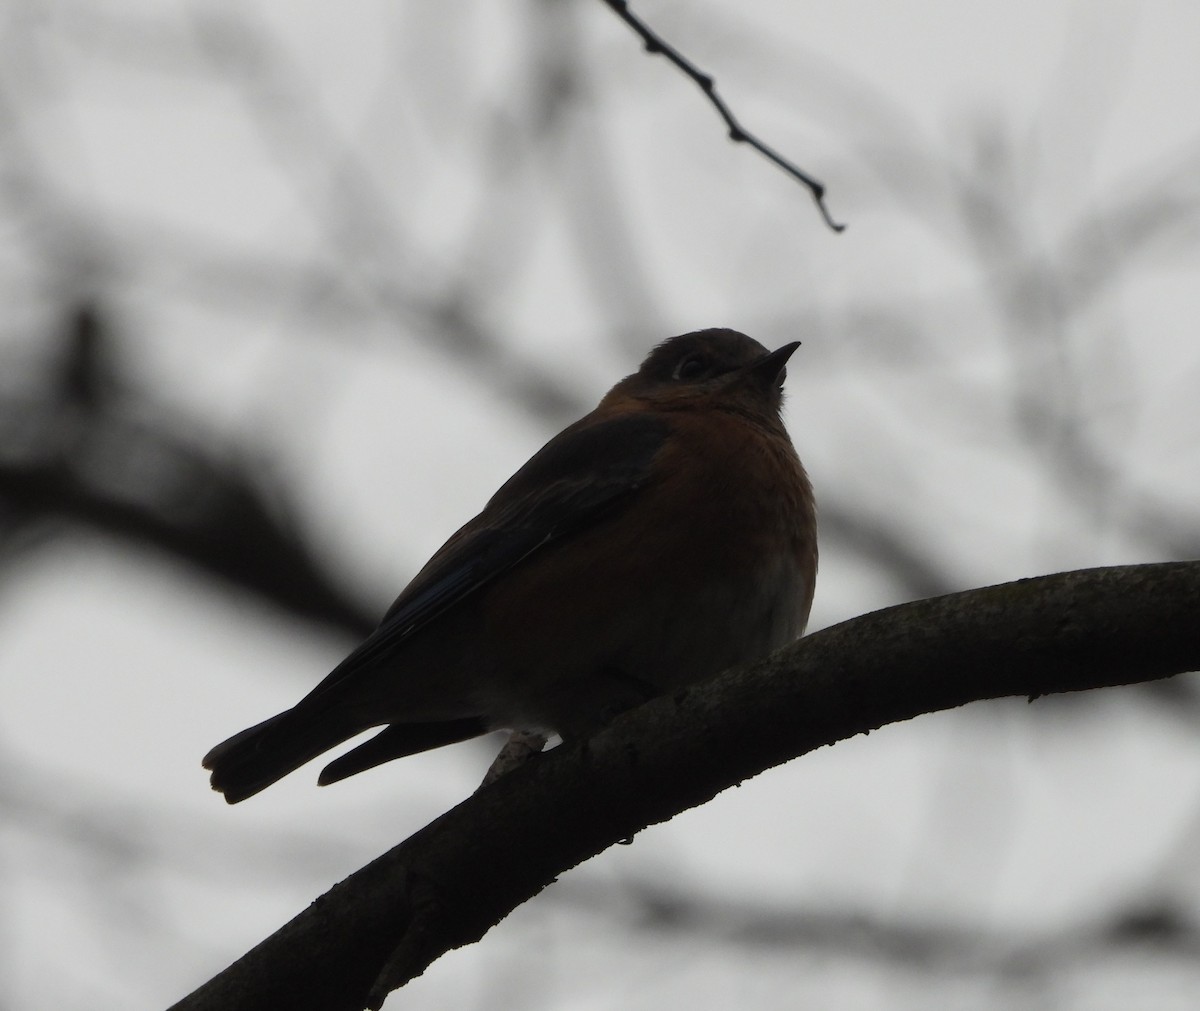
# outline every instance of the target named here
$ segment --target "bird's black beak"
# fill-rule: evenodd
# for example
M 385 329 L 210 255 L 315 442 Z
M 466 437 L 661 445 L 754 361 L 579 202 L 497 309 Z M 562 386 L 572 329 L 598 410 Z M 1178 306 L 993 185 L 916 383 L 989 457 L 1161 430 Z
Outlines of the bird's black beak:
M 786 378 L 786 364 L 792 355 L 800 346 L 800 341 L 786 344 L 755 362 L 746 368 L 747 372 L 759 378 L 765 385 L 781 387 Z

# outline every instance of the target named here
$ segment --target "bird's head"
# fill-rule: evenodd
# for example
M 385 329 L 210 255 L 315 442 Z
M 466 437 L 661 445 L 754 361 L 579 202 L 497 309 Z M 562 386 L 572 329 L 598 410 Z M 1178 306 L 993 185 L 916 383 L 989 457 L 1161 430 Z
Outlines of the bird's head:
M 707 329 L 670 338 L 657 345 L 644 360 L 638 371 L 617 384 L 606 397 L 605 401 L 628 398 L 652 402 L 666 408 L 706 404 L 723 405 L 777 417 L 782 403 L 782 386 L 786 376 L 786 362 L 799 346 L 799 342 L 789 343 L 772 352 L 750 337 L 731 329 Z

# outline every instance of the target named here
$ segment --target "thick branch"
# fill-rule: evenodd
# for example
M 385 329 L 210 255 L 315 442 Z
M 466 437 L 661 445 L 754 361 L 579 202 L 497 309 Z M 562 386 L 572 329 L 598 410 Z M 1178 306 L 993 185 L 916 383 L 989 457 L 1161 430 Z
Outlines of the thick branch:
M 1087 570 L 1048 576 L 916 602 L 865 615 L 814 634 L 751 667 L 731 670 L 704 684 L 632 710 L 586 743 L 558 749 L 495 782 L 344 881 L 214 979 L 175 1006 L 176 1010 L 278 1008 L 359 1009 L 387 962 L 386 981 L 370 998 L 376 1007 L 389 989 L 415 977 L 445 951 L 472 942 L 563 872 L 639 831 L 709 799 L 750 776 L 820 747 L 901 720 L 987 698 L 1040 695 L 1146 681 L 1200 668 L 1200 561 Z

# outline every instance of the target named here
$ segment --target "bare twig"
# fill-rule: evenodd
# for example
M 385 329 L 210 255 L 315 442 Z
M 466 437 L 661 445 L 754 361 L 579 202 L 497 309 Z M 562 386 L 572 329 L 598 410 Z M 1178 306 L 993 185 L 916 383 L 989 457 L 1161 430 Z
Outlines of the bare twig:
M 641 38 L 648 53 L 662 55 L 678 68 L 700 88 L 726 124 L 730 139 L 735 142 L 746 143 L 799 182 L 809 190 L 826 224 L 835 232 L 842 232 L 846 226 L 834 221 L 824 202 L 825 186 L 743 127 L 717 92 L 715 78 L 703 71 L 667 42 L 629 9 L 628 0 L 602 0 L 605 4 Z

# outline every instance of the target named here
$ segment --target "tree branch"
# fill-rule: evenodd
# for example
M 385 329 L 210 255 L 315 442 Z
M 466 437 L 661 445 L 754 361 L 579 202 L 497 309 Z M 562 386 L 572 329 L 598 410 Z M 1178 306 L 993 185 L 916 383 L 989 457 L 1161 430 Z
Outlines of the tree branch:
M 565 871 L 643 829 L 701 803 L 750 776 L 820 747 L 914 716 L 989 698 L 1040 695 L 1149 681 L 1200 667 L 1200 561 L 1085 570 L 1036 578 L 887 608 L 815 633 L 765 659 L 630 711 L 587 742 L 554 751 L 498 780 L 339 884 L 237 962 L 174 1007 L 173 1011 L 378 1007 L 389 990 L 416 976 L 445 951 L 479 940 L 487 930 Z
M 666 41 L 630 10 L 627 0 L 602 0 L 605 4 L 641 38 L 647 52 L 662 55 L 681 71 L 699 87 L 724 121 L 731 141 L 746 143 L 808 189 L 823 219 L 830 229 L 841 233 L 847 227 L 834 221 L 824 202 L 825 188 L 823 184 L 774 150 L 755 135 L 744 129 L 717 91 L 715 79 L 703 71 Z
M 0 544 L 8 527 L 18 529 L 58 518 L 83 522 L 101 531 L 158 548 L 166 554 L 256 594 L 304 620 L 329 624 L 362 636 L 373 628 L 377 618 L 355 600 L 319 560 L 280 480 L 266 460 L 252 457 L 215 438 L 187 432 L 195 423 L 140 390 L 124 373 L 107 307 L 95 298 L 83 298 L 67 305 L 62 328 L 44 343 L 61 348 L 56 368 L 39 388 L 0 388 Z

